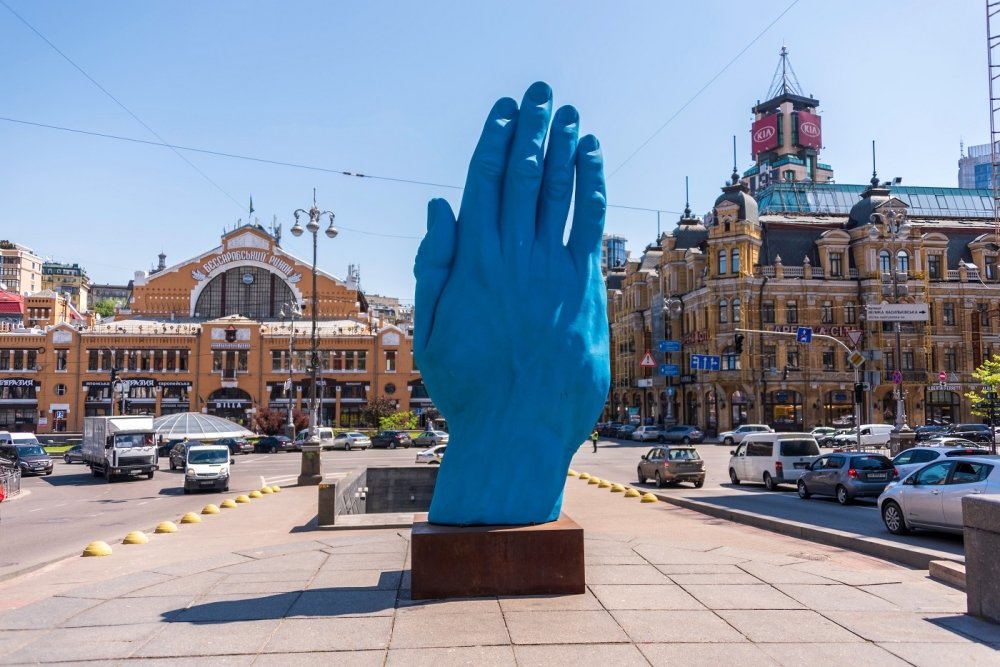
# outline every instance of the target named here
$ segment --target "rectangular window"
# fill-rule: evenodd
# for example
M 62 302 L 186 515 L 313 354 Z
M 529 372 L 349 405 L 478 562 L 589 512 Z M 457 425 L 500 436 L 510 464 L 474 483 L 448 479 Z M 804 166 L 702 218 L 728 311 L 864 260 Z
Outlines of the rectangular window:
M 27 350 L 26 364 L 25 368 L 28 370 L 37 370 L 37 350 Z
M 949 371 L 955 371 L 957 367 L 956 358 L 956 352 L 954 348 L 946 348 L 944 351 L 944 370 Z
M 823 369 L 826 371 L 836 371 L 835 352 L 831 349 L 824 349 L 822 357 Z
M 797 324 L 799 320 L 798 317 L 798 310 L 796 301 L 788 301 L 786 304 L 786 324 Z
M 939 280 L 942 278 L 941 265 L 941 255 L 936 253 L 928 255 L 927 259 L 928 263 L 928 275 L 930 280 Z
M 821 324 L 833 324 L 834 320 L 833 307 L 833 301 L 823 301 L 821 309 Z
M 914 368 L 914 362 L 915 356 L 913 350 L 902 350 L 902 369 L 905 370 L 912 371 Z
M 857 321 L 857 308 L 855 302 L 848 302 L 844 304 L 844 324 L 855 324 Z
M 241 372 L 246 372 L 248 369 L 248 350 L 239 350 L 237 353 L 238 356 L 237 361 L 237 369 Z
M 955 326 L 955 310 L 954 303 L 950 302 L 945 302 L 943 305 L 943 324 L 946 326 Z
M 762 304 L 762 321 L 766 324 L 775 324 L 775 307 L 773 301 L 764 301 Z
M 56 371 L 66 371 L 68 362 L 68 350 L 56 350 Z
M 185 350 L 180 350 L 180 365 L 179 370 L 183 372 L 188 371 L 189 367 L 189 350 L 183 349 Z
M 799 367 L 799 351 L 797 347 L 790 347 L 786 349 L 786 369 L 797 370 Z
M 385 352 L 386 356 L 386 363 L 385 372 L 396 372 L 396 350 L 389 350 Z
M 0 370 L 10 370 L 10 351 L 6 350 L 0 350 Z
M 418 369 L 417 361 L 411 350 L 410 352 L 410 356 L 412 367 L 413 372 L 419 372 L 419 367 Z
M 763 368 L 768 369 L 775 368 L 777 367 L 776 356 L 776 347 L 773 345 L 763 345 Z
M 165 365 L 167 371 L 176 371 L 176 350 L 166 350 L 165 353 Z
M 987 280 L 993 281 L 997 280 L 997 257 L 989 255 L 985 257 L 985 271 Z
M 163 370 L 164 364 L 164 351 L 160 350 L 154 350 L 153 353 L 153 370 L 159 372 Z
M 24 370 L 24 350 L 15 350 L 13 353 L 13 370 Z
M 283 350 L 271 350 L 271 372 L 278 372 L 286 369 L 284 368 L 282 363 L 283 359 Z
M 843 277 L 843 254 L 839 252 L 831 252 L 829 256 L 830 276 L 833 277 Z
M 214 372 L 221 371 L 223 367 L 224 358 L 223 351 L 219 350 L 214 350 L 212 354 L 213 354 L 212 369 Z

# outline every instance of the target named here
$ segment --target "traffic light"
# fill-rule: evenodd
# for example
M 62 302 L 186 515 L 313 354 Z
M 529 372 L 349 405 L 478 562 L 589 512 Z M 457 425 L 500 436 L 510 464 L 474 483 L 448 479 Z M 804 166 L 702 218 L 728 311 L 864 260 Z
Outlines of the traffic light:
M 856 383 L 854 386 L 854 393 L 855 403 L 862 403 L 864 399 L 864 392 L 867 388 L 866 383 Z
M 745 337 L 742 333 L 737 333 L 734 338 L 735 348 L 736 354 L 743 354 L 743 346 Z
M 112 365 L 111 369 L 110 370 L 110 380 L 112 387 L 113 387 L 117 379 L 117 369 Z

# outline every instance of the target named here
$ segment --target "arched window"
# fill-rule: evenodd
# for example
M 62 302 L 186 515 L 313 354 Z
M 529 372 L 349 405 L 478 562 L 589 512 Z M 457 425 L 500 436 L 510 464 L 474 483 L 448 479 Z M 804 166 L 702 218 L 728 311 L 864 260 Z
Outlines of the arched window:
M 889 251 L 885 250 L 881 250 L 878 255 L 879 269 L 880 273 L 891 273 L 891 257 Z
M 718 323 L 728 323 L 728 302 L 725 298 L 719 301 L 718 312 Z
M 727 254 L 725 250 L 720 250 L 718 254 L 718 273 L 721 275 L 727 273 Z
M 909 257 L 908 253 L 904 250 L 900 250 L 897 254 L 897 273 L 908 273 L 910 264 Z
M 732 302 L 732 321 L 735 323 L 741 323 L 741 304 L 739 298 L 734 298 Z
M 731 255 L 731 272 L 738 275 L 740 268 L 740 253 L 739 249 L 733 249 Z M 734 321 L 736 321 L 735 318 L 734 316 Z
M 283 304 L 295 302 L 295 298 L 286 281 L 264 268 L 253 266 L 244 266 L 230 269 L 212 278 L 199 295 L 195 308 L 196 318 L 217 318 L 232 315 L 241 315 L 250 319 L 276 318 Z

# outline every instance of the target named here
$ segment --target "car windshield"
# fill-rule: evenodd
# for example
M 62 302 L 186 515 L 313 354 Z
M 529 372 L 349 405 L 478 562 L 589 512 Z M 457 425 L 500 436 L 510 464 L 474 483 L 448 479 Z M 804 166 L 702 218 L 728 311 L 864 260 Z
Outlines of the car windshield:
M 151 446 L 154 444 L 154 437 L 152 433 L 138 433 L 134 434 L 119 434 L 115 436 L 115 447 L 124 448 Z
M 816 456 L 820 454 L 817 443 L 813 440 L 806 440 L 782 440 L 780 444 L 780 451 L 782 456 Z
M 193 450 L 189 451 L 188 458 L 189 463 L 208 464 L 219 464 L 226 463 L 229 458 L 229 454 L 228 450 L 214 449 L 209 450 Z
M 361 438 L 365 437 L 364 435 L 359 432 L 349 432 L 347 435 L 354 438 Z
M 45 456 L 44 450 L 38 445 L 17 446 L 18 454 L 23 457 L 34 456 Z
M 698 452 L 694 449 L 670 449 L 668 452 L 668 460 L 696 460 L 700 459 Z
M 863 456 L 852 458 L 852 464 L 855 469 L 862 470 L 884 470 L 892 468 L 892 462 L 881 456 Z

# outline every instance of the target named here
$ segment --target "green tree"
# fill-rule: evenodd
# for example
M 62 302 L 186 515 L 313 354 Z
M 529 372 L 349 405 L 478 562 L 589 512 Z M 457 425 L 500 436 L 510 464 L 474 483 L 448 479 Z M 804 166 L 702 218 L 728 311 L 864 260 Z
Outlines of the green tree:
M 96 301 L 93 305 L 93 310 L 102 317 L 109 317 L 115 314 L 116 300 L 109 298 L 104 298 Z
M 417 416 L 411 411 L 401 411 L 382 418 L 379 422 L 379 430 L 413 430 L 417 428 Z
M 362 417 L 367 425 L 377 426 L 381 424 L 381 420 L 397 412 L 397 406 L 395 401 L 385 397 L 378 397 L 368 402 L 362 413 Z
M 997 404 L 996 392 L 1000 389 L 1000 355 L 994 354 L 991 358 L 985 359 L 983 363 L 971 373 L 982 385 L 981 389 L 968 392 L 963 395 L 970 400 L 972 407 L 972 414 L 987 420 L 991 415 L 990 405 L 993 404 L 993 418 L 1000 416 L 1000 404 Z

